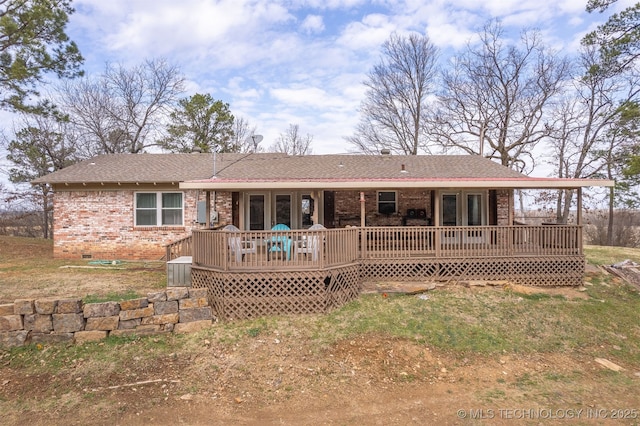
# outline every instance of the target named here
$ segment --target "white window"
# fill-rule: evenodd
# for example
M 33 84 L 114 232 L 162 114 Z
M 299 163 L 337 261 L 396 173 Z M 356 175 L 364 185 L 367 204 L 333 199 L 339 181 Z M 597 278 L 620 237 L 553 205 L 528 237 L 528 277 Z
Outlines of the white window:
M 397 199 L 395 191 L 378 191 L 378 213 L 387 215 L 392 214 L 397 212 Z
M 159 193 L 135 193 L 135 226 L 166 226 L 183 225 L 183 194 L 179 192 Z

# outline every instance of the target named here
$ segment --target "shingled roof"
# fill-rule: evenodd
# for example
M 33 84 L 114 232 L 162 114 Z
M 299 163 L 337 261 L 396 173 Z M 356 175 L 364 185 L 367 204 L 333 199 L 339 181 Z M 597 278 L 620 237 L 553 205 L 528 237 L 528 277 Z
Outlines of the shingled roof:
M 53 184 L 66 183 L 148 183 L 177 182 L 211 178 L 213 174 L 213 154 L 105 154 L 75 164 L 32 181 L 32 183 L 49 183 Z M 243 159 L 248 154 L 217 154 L 218 168 L 223 168 Z M 275 158 L 285 154 L 259 154 L 265 158 Z
M 412 156 L 390 155 L 320 155 L 292 156 L 276 153 L 241 154 L 235 153 L 217 154 L 214 168 L 214 154 L 194 154 L 121 154 L 103 155 L 79 163 L 37 179 L 31 183 L 67 184 L 152 183 L 180 182 L 180 188 L 240 188 L 297 187 L 303 184 L 310 188 L 322 188 L 331 185 L 338 187 L 378 186 L 382 187 L 431 185 L 440 182 L 437 186 L 461 186 L 481 182 L 493 185 L 503 181 L 503 187 L 520 187 L 519 183 L 528 182 L 522 187 L 536 187 L 534 183 L 548 182 L 552 180 L 531 178 L 478 155 L 428 155 Z M 565 187 L 590 186 L 599 184 L 592 181 L 588 185 L 580 180 L 571 180 L 571 186 L 564 180 L 555 179 L 553 185 L 545 185 L 537 187 L 559 187 L 558 182 L 562 181 Z

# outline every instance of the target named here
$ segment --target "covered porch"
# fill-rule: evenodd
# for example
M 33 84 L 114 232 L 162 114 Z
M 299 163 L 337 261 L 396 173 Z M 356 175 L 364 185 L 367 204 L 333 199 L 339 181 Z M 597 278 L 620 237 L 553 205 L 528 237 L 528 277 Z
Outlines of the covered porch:
M 327 311 L 358 297 L 363 281 L 408 280 L 453 282 L 464 280 L 502 280 L 529 285 L 581 285 L 584 271 L 582 232 L 582 188 L 595 185 L 610 186 L 613 182 L 582 179 L 531 178 L 478 156 L 337 156 L 290 156 L 263 162 L 234 163 L 210 179 L 180 183 L 180 188 L 206 191 L 206 229 L 193 232 L 191 277 L 193 286 L 208 288 L 212 305 L 220 318 L 239 318 L 262 315 Z M 514 192 L 521 189 L 575 190 L 577 195 L 575 224 L 523 225 L 514 222 Z M 209 230 L 229 224 L 237 226 L 235 231 Z M 285 224 L 290 229 L 270 230 L 275 224 Z M 310 230 L 311 225 L 323 225 L 324 229 Z

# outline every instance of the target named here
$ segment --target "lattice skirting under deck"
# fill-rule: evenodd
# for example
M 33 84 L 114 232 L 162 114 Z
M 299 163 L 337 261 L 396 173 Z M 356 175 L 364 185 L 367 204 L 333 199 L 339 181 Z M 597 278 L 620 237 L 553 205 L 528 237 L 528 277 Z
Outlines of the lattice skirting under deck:
M 366 259 L 361 261 L 361 277 L 363 281 L 382 280 L 408 281 L 423 280 L 446 281 L 481 280 L 489 281 L 500 280 L 506 280 L 514 283 L 533 286 L 577 286 L 582 284 L 585 267 L 585 256 L 555 256 L 553 257 L 514 257 L 492 258 L 449 258 L 433 259 L 427 258 L 417 259 Z
M 211 305 L 218 319 L 225 320 L 240 319 L 272 315 L 323 313 L 343 305 L 359 296 L 361 285 L 359 265 L 355 264 L 326 270 L 300 271 L 223 272 L 193 267 L 191 272 L 192 286 L 198 288 L 207 288 Z

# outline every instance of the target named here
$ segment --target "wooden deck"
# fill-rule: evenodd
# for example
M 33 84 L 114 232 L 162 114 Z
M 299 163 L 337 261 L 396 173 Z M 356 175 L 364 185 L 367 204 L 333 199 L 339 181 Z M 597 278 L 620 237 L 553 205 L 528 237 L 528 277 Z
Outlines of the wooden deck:
M 379 227 L 278 231 L 195 231 L 192 237 L 167 247 L 168 260 L 175 253 L 185 254 L 186 248 L 192 248 L 191 275 L 193 286 L 209 289 L 210 301 L 219 318 L 228 319 L 277 314 L 325 312 L 357 298 L 364 281 L 415 281 L 505 280 L 520 284 L 541 286 L 581 285 L 585 264 L 582 241 L 582 226 L 556 225 L 551 226 L 465 227 Z

